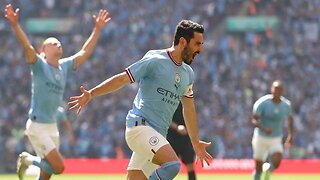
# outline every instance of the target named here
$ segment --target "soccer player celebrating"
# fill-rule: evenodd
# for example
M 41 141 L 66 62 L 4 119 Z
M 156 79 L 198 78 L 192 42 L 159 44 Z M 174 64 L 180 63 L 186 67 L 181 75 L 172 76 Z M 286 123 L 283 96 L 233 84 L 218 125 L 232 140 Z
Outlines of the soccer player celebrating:
M 70 106 L 70 110 L 78 108 L 78 113 L 92 98 L 110 93 L 119 89 L 127 84 L 139 81 L 139 89 L 134 100 L 133 107 L 128 113 L 126 119 L 126 130 L 125 135 L 127 143 L 133 153 L 127 169 L 128 173 L 127 175 L 129 180 L 146 179 L 156 180 L 157 179 L 172 180 L 178 174 L 181 164 L 174 150 L 166 139 L 166 135 L 174 113 L 181 100 L 183 107 L 183 112 L 191 141 L 196 154 L 203 166 L 204 160 L 208 165 L 212 156 L 204 149 L 211 144 L 199 140 L 192 86 L 194 82 L 194 73 L 192 69 L 189 65 L 193 62 L 196 55 L 203 51 L 203 46 L 204 40 L 203 36 L 204 30 L 203 26 L 189 20 L 183 20 L 177 24 L 172 47 L 165 49 L 148 51 L 142 59 L 129 66 L 125 71 L 113 76 L 90 90 L 80 87 L 82 94 L 78 96 L 71 97 Z
M 9 22 L 16 36 L 24 51 L 26 61 L 30 66 L 31 70 L 32 88 L 31 106 L 29 112 L 29 118 L 26 124 L 26 134 L 38 156 L 33 156 L 26 152 L 21 153 L 17 162 L 17 171 L 19 179 L 23 179 L 25 171 L 30 164 L 40 167 L 40 173 L 39 180 L 43 180 L 50 179 L 52 174 L 61 174 L 64 170 L 64 163 L 63 158 L 59 150 L 59 135 L 57 127 L 57 110 L 62 101 L 64 89 L 66 85 L 67 76 L 71 70 L 75 70 L 90 57 L 98 40 L 100 32 L 105 25 L 110 19 L 106 10 L 100 10 L 99 15 L 93 17 L 95 24 L 92 33 L 79 52 L 69 57 L 61 59 L 63 50 L 60 41 L 52 36 L 44 41 L 41 55 L 36 53 L 35 49 L 30 43 L 26 35 L 18 23 L 19 17 L 19 9 L 14 10 L 11 4 L 7 4 L 5 10 L 5 16 Z
M 252 141 L 253 151 L 253 158 L 255 159 L 256 167 L 253 175 L 255 180 L 259 180 L 262 172 L 263 166 L 265 166 L 266 175 L 264 179 L 269 179 L 270 174 L 273 170 L 278 168 L 281 162 L 283 150 L 282 139 L 283 134 L 282 130 L 284 125 L 284 121 L 287 120 L 288 124 L 288 135 L 285 144 L 288 147 L 290 147 L 292 142 L 293 122 L 291 104 L 289 100 L 282 96 L 283 90 L 283 86 L 281 81 L 277 80 L 272 83 L 271 90 L 272 94 L 266 95 L 260 98 L 254 103 L 253 110 L 252 123 L 255 128 L 253 137 Z M 267 160 L 269 154 L 271 157 L 271 163 L 262 164 Z

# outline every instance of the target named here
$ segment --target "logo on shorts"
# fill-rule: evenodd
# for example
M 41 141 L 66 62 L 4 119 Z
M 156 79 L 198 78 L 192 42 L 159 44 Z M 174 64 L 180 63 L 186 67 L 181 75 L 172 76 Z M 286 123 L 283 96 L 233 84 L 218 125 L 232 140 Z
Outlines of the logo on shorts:
M 154 146 L 158 144 L 159 142 L 159 141 L 158 137 L 154 136 L 150 138 L 149 141 L 150 145 Z

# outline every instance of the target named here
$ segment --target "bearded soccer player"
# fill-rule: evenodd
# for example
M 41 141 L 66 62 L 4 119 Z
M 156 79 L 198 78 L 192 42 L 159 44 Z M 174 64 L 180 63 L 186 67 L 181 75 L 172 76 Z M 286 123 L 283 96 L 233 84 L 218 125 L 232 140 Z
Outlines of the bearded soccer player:
M 172 47 L 166 49 L 152 50 L 148 51 L 142 58 L 125 69 L 125 71 L 111 77 L 90 90 L 80 87 L 82 94 L 78 96 L 71 97 L 69 104 L 71 109 L 78 109 L 77 113 L 92 99 L 98 96 L 105 95 L 117 90 L 130 83 L 139 82 L 139 88 L 133 103 L 133 107 L 128 113 L 126 119 L 126 128 L 125 137 L 128 145 L 133 152 L 127 170 L 128 170 L 127 179 L 131 180 L 144 179 L 156 180 L 160 179 L 171 180 L 178 174 L 181 164 L 174 150 L 166 139 L 166 135 L 174 113 L 177 108 L 180 101 L 182 102 L 183 112 L 191 141 L 196 154 L 200 161 L 208 163 L 212 157 L 205 149 L 211 144 L 203 141 L 199 140 L 192 86 L 194 82 L 194 73 L 190 65 L 193 62 L 196 55 L 203 51 L 203 46 L 204 40 L 203 36 L 204 30 L 203 26 L 190 20 L 183 20 L 177 24 Z

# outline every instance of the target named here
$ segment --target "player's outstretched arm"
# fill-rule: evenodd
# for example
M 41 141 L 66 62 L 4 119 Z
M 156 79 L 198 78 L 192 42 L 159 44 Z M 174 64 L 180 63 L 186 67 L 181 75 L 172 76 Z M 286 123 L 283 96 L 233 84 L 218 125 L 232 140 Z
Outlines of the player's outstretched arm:
M 119 89 L 125 85 L 131 83 L 131 82 L 130 78 L 126 72 L 122 72 L 106 80 L 100 84 L 90 90 L 86 90 L 82 85 L 79 90 L 83 93 L 80 96 L 76 96 L 70 97 L 70 101 L 68 103 L 69 106 L 72 106 L 68 109 L 71 110 L 78 109 L 76 114 L 79 114 L 83 107 L 94 97 L 104 95 L 110 93 Z
M 32 64 L 36 62 L 36 52 L 32 45 L 30 43 L 26 35 L 19 25 L 19 9 L 18 7 L 15 11 L 10 3 L 5 7 L 5 18 L 7 19 L 15 33 L 17 38 L 19 42 L 23 48 L 26 58 L 26 60 L 28 64 Z
M 196 120 L 196 115 L 194 103 L 194 99 L 192 98 L 187 97 L 183 97 L 181 101 L 183 106 L 183 116 L 186 124 L 187 130 L 193 146 L 195 152 L 197 156 L 198 160 L 200 160 L 202 167 L 203 167 L 204 160 L 208 166 L 213 158 L 206 150 L 207 147 L 211 145 L 211 142 L 206 142 L 199 140 L 198 135 L 198 130 Z
M 81 85 L 80 90 L 82 94 L 79 96 L 74 96 L 70 97 L 70 101 L 68 103 L 69 106 L 72 106 L 68 109 L 70 110 L 73 110 L 77 108 L 78 108 L 77 113 L 78 114 L 80 113 L 82 109 L 91 99 L 92 98 L 90 92 L 87 90 L 82 86 Z
M 92 53 L 97 43 L 101 31 L 105 25 L 109 22 L 111 18 L 106 10 L 100 10 L 100 11 L 98 15 L 99 16 L 93 15 L 93 19 L 95 23 L 95 25 L 91 34 L 87 40 L 84 44 L 82 48 L 79 52 L 74 55 L 75 62 L 74 65 L 74 69 L 76 69 L 88 59 Z

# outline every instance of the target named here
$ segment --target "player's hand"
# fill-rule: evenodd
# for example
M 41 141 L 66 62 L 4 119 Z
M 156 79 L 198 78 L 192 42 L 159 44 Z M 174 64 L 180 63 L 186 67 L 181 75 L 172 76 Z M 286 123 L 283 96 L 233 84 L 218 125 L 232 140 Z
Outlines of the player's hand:
M 94 15 L 93 16 L 94 21 L 95 23 L 95 27 L 100 30 L 105 26 L 108 21 L 110 21 L 111 17 L 110 17 L 108 12 L 106 10 L 102 10 L 102 8 L 99 12 L 98 16 Z
M 70 100 L 68 103 L 68 105 L 72 107 L 69 108 L 69 110 L 73 110 L 77 108 L 78 108 L 77 113 L 78 114 L 79 114 L 83 107 L 91 100 L 91 96 L 90 92 L 86 90 L 82 85 L 80 88 L 80 91 L 83 93 L 79 96 L 74 96 L 70 97 L 71 102 Z
M 270 135 L 272 133 L 272 129 L 268 127 L 264 127 L 263 130 L 266 134 Z
M 10 24 L 13 26 L 18 24 L 19 14 L 19 8 L 17 8 L 14 12 L 14 10 L 11 4 L 7 4 L 9 5 L 6 5 L 5 12 L 5 18 L 7 18 Z
M 210 162 L 213 158 L 206 150 L 207 147 L 211 145 L 211 142 L 209 142 L 199 141 L 198 143 L 193 145 L 194 146 L 194 150 L 196 154 L 197 158 L 197 159 L 196 163 L 197 162 L 200 160 L 202 168 L 204 166 L 204 162 L 202 161 L 205 161 L 207 165 L 210 165 Z

